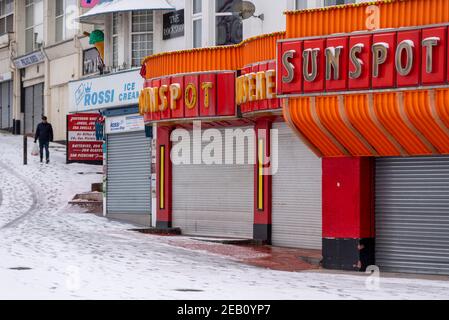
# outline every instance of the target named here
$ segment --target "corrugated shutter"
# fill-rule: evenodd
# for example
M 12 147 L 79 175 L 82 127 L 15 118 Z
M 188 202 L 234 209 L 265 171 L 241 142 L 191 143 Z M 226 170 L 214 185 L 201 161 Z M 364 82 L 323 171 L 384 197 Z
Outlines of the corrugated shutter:
M 151 139 L 147 138 L 143 131 L 129 133 L 108 135 L 107 140 L 107 211 L 108 214 L 134 214 L 151 215 Z
M 36 85 L 25 88 L 25 133 L 34 133 L 38 124 L 41 122 L 41 118 L 43 114 L 44 110 L 43 105 L 43 84 L 41 83 Z
M 0 84 L 0 120 L 1 118 L 0 127 L 2 129 L 7 129 L 12 127 L 12 110 L 11 101 L 12 97 L 10 95 L 11 89 L 10 91 L 11 83 L 11 82 L 7 81 L 9 82 L 4 82 Z
M 25 133 L 33 133 L 35 129 L 34 126 L 34 113 L 33 92 L 33 86 L 25 88 L 25 129 L 24 127 Z
M 251 238 L 253 237 L 254 187 L 254 165 L 187 165 L 173 165 L 173 226 L 181 228 L 184 234 L 193 235 Z M 244 146 L 240 145 L 233 150 L 238 151 L 247 150 Z M 224 137 L 224 128 L 220 131 Z M 233 142 L 227 139 L 227 145 Z M 223 142 L 223 151 L 226 146 Z M 240 128 L 244 130 L 251 128 Z
M 376 263 L 383 271 L 443 274 L 449 274 L 449 157 L 423 157 L 419 158 L 388 158 L 376 159 Z
M 279 155 L 279 168 L 277 174 L 272 176 L 272 244 L 278 246 L 317 249 L 321 249 L 322 245 L 322 169 L 321 160 L 311 152 L 285 123 L 273 123 L 273 129 L 278 129 L 279 139 L 278 145 Z

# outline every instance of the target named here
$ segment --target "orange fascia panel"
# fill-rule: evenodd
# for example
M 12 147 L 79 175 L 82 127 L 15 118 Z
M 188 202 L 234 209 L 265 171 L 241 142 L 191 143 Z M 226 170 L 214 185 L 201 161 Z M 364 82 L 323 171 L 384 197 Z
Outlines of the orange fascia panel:
M 379 93 L 374 95 L 374 110 L 379 120 L 382 124 L 401 145 L 406 150 L 409 155 L 431 155 L 432 153 L 407 125 L 403 120 L 397 102 L 396 93 Z
M 413 91 L 404 93 L 404 105 L 408 118 L 413 124 L 437 150 L 440 154 L 449 154 L 449 137 L 439 126 L 432 116 L 431 106 L 429 104 L 429 100 L 428 91 Z
M 319 150 L 320 150 L 325 157 L 329 157 L 344 156 L 344 154 L 321 130 L 316 123 L 311 111 L 310 100 L 309 98 L 294 98 L 289 101 L 290 116 L 295 125 L 302 134 Z
M 329 97 L 318 97 L 316 100 L 316 111 L 321 122 L 332 135 L 354 156 L 373 156 L 372 152 L 360 141 L 346 125 L 341 116 L 339 109 L 338 96 L 331 96 Z
M 286 12 L 286 24 L 287 38 L 292 38 L 325 35 L 337 33 L 346 33 L 355 31 L 404 27 L 422 25 L 444 23 L 449 21 L 449 1 L 445 0 L 386 0 L 382 1 L 350 4 L 346 5 Z
M 258 36 L 247 39 L 239 44 L 233 45 L 202 48 L 160 53 L 147 57 L 143 62 L 146 66 L 146 79 L 154 78 L 182 73 L 190 73 L 206 71 L 229 70 L 238 70 L 243 68 L 244 66 L 258 62 L 274 60 L 276 56 L 276 41 L 285 38 L 285 32 L 277 32 Z
M 449 90 L 445 89 L 443 90 L 436 90 L 436 96 L 435 100 L 437 112 L 444 125 L 449 129 Z
M 382 130 L 380 130 L 375 122 L 372 118 L 370 113 L 367 95 L 347 95 L 345 98 L 345 108 L 349 119 L 352 124 L 366 140 L 377 152 L 381 156 L 400 156 L 401 152 L 395 146 L 385 135 Z

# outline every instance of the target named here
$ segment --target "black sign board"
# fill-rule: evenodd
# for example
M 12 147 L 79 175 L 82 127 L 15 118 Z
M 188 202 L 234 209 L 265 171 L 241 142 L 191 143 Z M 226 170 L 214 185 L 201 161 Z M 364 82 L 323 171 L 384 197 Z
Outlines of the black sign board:
M 184 36 L 184 9 L 179 10 L 167 13 L 163 15 L 163 40 L 165 40 Z

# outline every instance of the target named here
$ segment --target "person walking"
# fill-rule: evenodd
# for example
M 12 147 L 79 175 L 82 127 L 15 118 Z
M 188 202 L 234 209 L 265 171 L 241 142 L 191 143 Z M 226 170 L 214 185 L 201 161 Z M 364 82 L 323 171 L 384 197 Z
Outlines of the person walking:
M 43 162 L 43 158 L 44 148 L 45 150 L 46 161 L 47 165 L 50 162 L 49 143 L 53 141 L 53 130 L 52 126 L 49 122 L 48 124 L 47 118 L 46 116 L 42 116 L 42 121 L 37 127 L 35 135 L 35 144 L 39 139 L 40 160 L 41 164 Z

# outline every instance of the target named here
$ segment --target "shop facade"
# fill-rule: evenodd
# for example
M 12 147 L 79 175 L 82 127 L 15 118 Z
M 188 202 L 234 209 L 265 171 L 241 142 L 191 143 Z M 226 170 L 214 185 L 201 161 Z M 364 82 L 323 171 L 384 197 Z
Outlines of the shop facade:
M 449 4 L 436 1 L 409 0 L 405 1 L 379 1 L 373 9 L 377 12 L 377 27 L 370 31 L 366 31 L 367 4 L 287 13 L 287 38 L 278 43 L 278 96 L 284 99 L 284 115 L 299 135 L 323 160 L 323 267 L 334 269 L 363 269 L 370 265 L 377 265 L 381 271 L 444 274 L 449 274 L 448 236 L 449 232 L 449 190 L 448 169 L 449 157 L 448 50 Z M 309 19 L 316 20 L 320 28 L 302 23 Z M 319 21 L 327 21 L 332 15 L 334 23 L 324 25 Z M 348 15 L 352 17 L 350 26 L 343 22 Z M 440 11 L 442 15 L 429 15 Z
M 283 119 L 281 100 L 276 98 L 276 41 L 284 37 L 284 32 L 251 38 L 236 46 L 199 49 L 156 55 L 148 58 L 144 64 L 146 73 L 145 87 L 140 96 L 139 106 L 147 124 L 157 127 L 157 184 L 157 228 L 177 228 L 187 235 L 251 239 L 280 246 L 315 249 L 321 249 L 321 161 L 295 134 Z M 305 164 L 299 171 L 296 160 Z M 187 58 L 192 64 L 185 63 Z
M 143 80 L 138 70 L 134 69 L 129 71 L 116 73 L 110 75 L 89 77 L 79 81 L 74 81 L 69 83 L 71 113 L 97 113 L 104 118 L 104 138 L 105 144 L 103 158 L 105 178 L 104 189 L 105 196 L 104 205 L 104 215 L 109 218 L 116 219 L 147 226 L 151 226 L 152 210 L 151 181 L 152 145 L 151 132 L 146 131 L 142 116 L 138 114 L 138 106 L 139 88 L 143 86 Z
M 145 87 L 141 94 L 139 106 L 146 123 L 157 126 L 157 226 L 162 228 L 179 227 L 187 234 L 249 238 L 280 246 L 322 249 L 324 268 L 363 271 L 370 265 L 377 265 L 381 271 L 449 274 L 448 236 L 449 232 L 449 182 L 448 178 L 449 148 L 448 51 L 449 5 L 440 1 L 409 0 L 405 1 L 379 1 L 374 6 L 370 3 L 286 12 L 286 32 L 256 37 L 231 47 L 187 50 L 150 56 L 144 61 Z M 252 175 L 249 166 L 209 166 L 201 162 L 194 165 L 176 165 L 171 159 L 173 149 L 179 152 L 179 132 L 173 140 L 173 133 L 182 128 L 186 136 L 193 136 L 199 119 L 203 128 L 214 128 L 219 137 L 228 129 L 254 130 L 255 158 Z M 213 139 L 207 133 L 198 150 L 206 150 Z M 274 148 L 278 149 L 277 169 L 274 175 L 272 154 Z M 229 86 L 221 84 L 223 73 L 229 74 Z M 264 137 L 259 129 L 277 129 Z M 271 77 L 276 77 L 275 91 L 271 92 Z M 211 101 L 217 102 L 212 109 L 205 106 Z M 221 148 L 235 148 L 224 141 Z M 421 14 L 440 11 L 439 15 Z M 189 153 L 192 158 L 198 157 L 194 151 Z M 372 22 L 368 31 L 367 19 Z

